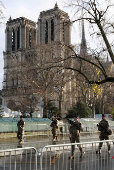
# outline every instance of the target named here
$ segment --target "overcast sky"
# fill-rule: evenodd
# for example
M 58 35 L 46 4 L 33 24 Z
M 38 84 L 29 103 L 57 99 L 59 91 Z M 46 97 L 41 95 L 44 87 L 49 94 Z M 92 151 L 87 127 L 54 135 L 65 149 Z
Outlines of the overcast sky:
M 65 10 L 63 11 L 68 12 L 69 16 L 70 16 L 71 9 L 65 7 L 65 1 L 67 0 L 62 1 L 64 0 L 2 0 L 2 4 L 3 3 L 5 7 L 4 12 L 5 17 L 4 24 L 0 25 L 0 91 L 2 88 L 3 76 L 4 72 L 3 69 L 4 65 L 3 56 L 3 52 L 5 49 L 5 24 L 8 20 L 10 16 L 14 19 L 20 17 L 25 17 L 36 22 L 37 22 L 40 12 L 50 9 L 54 8 L 56 1 L 60 9 Z M 76 26 L 75 29 L 73 26 L 72 30 L 71 39 L 72 44 L 76 43 L 74 44 L 80 43 L 80 40 L 81 32 L 79 32 L 78 31 Z M 75 35 L 73 34 L 78 33 L 79 34 Z

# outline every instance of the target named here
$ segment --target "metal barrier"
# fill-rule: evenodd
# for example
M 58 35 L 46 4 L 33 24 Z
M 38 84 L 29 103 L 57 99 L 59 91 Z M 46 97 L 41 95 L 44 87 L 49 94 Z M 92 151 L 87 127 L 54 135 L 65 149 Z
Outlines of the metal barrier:
M 60 136 L 64 136 L 64 139 L 69 139 L 69 130 L 70 124 L 64 124 L 66 123 L 62 124 L 59 124 L 58 126 L 57 135 Z M 94 130 L 93 129 L 88 127 L 84 127 L 83 132 L 81 132 L 81 135 L 86 134 L 86 135 L 90 135 L 91 136 L 93 134 Z M 92 132 L 92 130 L 93 130 L 93 131 Z M 51 133 L 50 132 L 50 134 L 51 134 Z
M 113 170 L 114 168 L 114 152 L 113 141 L 111 140 L 107 140 L 103 141 L 88 142 L 78 143 L 66 144 L 54 145 L 50 145 L 46 146 L 41 149 L 40 158 L 40 170 L 82 170 Z M 102 153 L 100 154 L 96 154 L 96 151 L 100 142 L 103 142 L 102 151 Z M 75 150 L 74 159 L 71 159 L 71 150 L 73 146 L 75 146 Z M 82 146 L 83 150 L 85 153 L 85 155 L 81 156 L 80 153 L 79 149 L 78 149 L 80 145 Z M 107 142 L 109 142 L 111 146 L 111 152 L 109 155 L 107 147 Z
M 24 136 L 28 136 L 43 135 L 47 135 L 49 138 L 49 132 L 50 130 L 48 125 L 46 124 L 25 124 L 24 132 Z M 18 131 L 17 127 L 17 123 L 16 125 L 0 125 L 0 138 L 16 137 L 17 137 L 17 129 Z
M 24 133 L 25 138 L 27 136 L 43 135 L 49 136 L 48 137 L 53 134 L 51 132 L 51 127 L 49 125 L 45 124 L 32 124 L 32 121 L 30 124 L 28 123 L 25 124 Z M 0 125 L 0 138 L 6 138 L 13 137 L 17 137 L 17 124 L 7 125 L 2 125 L 4 124 Z M 57 133 L 59 135 L 64 135 L 64 137 L 68 137 L 69 133 L 69 126 L 71 125 L 64 123 L 62 124 L 61 124 L 57 127 L 59 127 Z M 90 130 L 89 127 L 85 127 L 87 128 L 84 128 L 84 134 L 87 130 L 87 134 L 88 133 L 92 134 L 93 133 L 91 128 Z M 81 133 L 83 133 L 82 131 Z
M 14 149 L 4 150 L 0 150 L 0 169 L 5 170 L 37 170 L 37 150 L 33 147 L 28 148 L 30 147 L 26 148 L 20 148 Z
M 113 140 L 107 140 L 103 141 L 88 142 L 78 143 L 67 144 L 53 145 L 49 145 L 42 148 L 40 153 L 38 153 L 36 149 L 33 147 L 21 148 L 4 150 L 0 150 L 0 169 L 5 170 L 113 170 L 114 168 L 114 151 Z M 98 149 L 98 145 L 102 142 L 103 142 L 102 150 L 102 154 L 96 154 L 96 150 Z M 71 159 L 71 151 L 73 146 L 75 146 L 75 150 L 74 157 L 75 158 Z M 108 151 L 107 147 L 107 143 L 110 143 L 111 147 L 111 152 L 110 154 L 106 151 Z M 82 146 L 83 150 L 85 153 L 85 155 L 81 155 L 80 151 L 79 150 L 80 145 Z
M 90 126 L 89 124 L 85 123 L 83 123 L 83 132 L 90 132 L 90 133 L 98 130 L 97 126 L 93 124 Z M 66 134 L 70 132 L 69 131 L 70 124 L 66 123 L 62 123 L 64 124 L 60 124 L 58 125 L 59 129 L 60 132 L 65 134 L 66 132 Z

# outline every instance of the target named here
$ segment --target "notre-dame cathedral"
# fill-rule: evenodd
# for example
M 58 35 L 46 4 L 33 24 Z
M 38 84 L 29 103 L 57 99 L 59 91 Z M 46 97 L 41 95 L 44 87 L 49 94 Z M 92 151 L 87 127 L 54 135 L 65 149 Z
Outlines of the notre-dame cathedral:
M 16 103 L 18 103 L 20 95 L 19 96 L 19 91 L 16 89 L 21 89 L 20 91 L 22 92 L 22 83 L 21 79 L 16 73 L 17 66 L 18 62 L 22 62 L 25 61 L 25 51 L 27 54 L 29 53 L 37 50 L 37 54 L 40 56 L 44 54 L 45 49 L 51 48 L 53 52 L 52 53 L 47 55 L 47 57 L 51 57 L 50 61 L 51 60 L 58 57 L 58 56 L 62 58 L 67 54 L 68 56 L 68 51 L 65 47 L 64 44 L 70 46 L 71 44 L 70 25 L 70 21 L 69 17 L 67 13 L 59 9 L 58 5 L 56 3 L 53 9 L 41 12 L 40 13 L 37 23 L 26 18 L 22 17 L 14 19 L 10 17 L 6 24 L 5 34 L 6 36 L 5 44 L 4 61 L 4 76 L 2 93 L 3 99 L 3 104 L 4 106 L 8 106 L 9 101 L 13 101 Z M 67 86 L 70 86 L 66 84 L 64 87 L 64 97 L 61 108 L 63 112 L 64 111 L 66 110 L 72 105 L 71 98 L 72 97 L 65 97 L 65 91 L 68 91 Z M 26 96 L 26 92 L 23 92 L 21 97 Z M 58 104 L 57 103 L 57 99 L 56 101 L 56 105 L 60 105 Z

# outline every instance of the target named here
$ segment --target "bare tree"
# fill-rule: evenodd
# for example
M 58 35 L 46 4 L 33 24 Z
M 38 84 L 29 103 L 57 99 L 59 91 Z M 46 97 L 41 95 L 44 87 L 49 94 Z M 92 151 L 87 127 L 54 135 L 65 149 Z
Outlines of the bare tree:
M 5 6 L 4 5 L 1 0 L 0 3 L 0 24 L 5 23 L 3 22 L 5 18 L 4 13 Z
M 78 54 L 76 50 L 69 46 L 67 46 L 72 52 L 72 56 L 68 56 L 70 57 L 64 59 L 64 61 L 68 60 L 70 63 L 73 59 L 74 64 L 77 61 L 75 60 L 79 60 L 81 61 L 79 67 L 69 66 L 71 67 L 66 66 L 62 66 L 66 69 L 73 70 L 76 72 L 80 73 L 86 80 L 89 84 L 94 84 L 94 83 L 98 84 L 102 84 L 106 82 L 114 82 L 114 78 L 113 75 L 109 75 L 106 70 L 104 66 L 104 63 L 103 58 L 106 58 L 109 53 L 109 55 L 111 60 L 114 65 L 114 56 L 112 48 L 113 48 L 112 40 L 109 39 L 109 37 L 113 36 L 113 18 L 112 20 L 113 15 L 109 18 L 108 16 L 110 12 L 110 9 L 112 13 L 113 5 L 114 4 L 110 4 L 110 1 L 103 1 L 104 5 L 103 4 L 104 8 L 103 10 L 102 4 L 98 3 L 98 1 L 96 0 L 91 0 L 85 1 L 83 0 L 79 1 L 80 0 L 72 1 L 74 0 L 70 1 L 69 5 L 72 9 L 73 12 L 74 10 L 74 18 L 71 22 L 72 24 L 82 20 L 85 20 L 90 23 L 91 30 L 89 27 L 88 29 L 92 31 L 89 33 L 94 36 L 93 37 L 94 41 L 99 42 L 99 48 L 97 49 L 92 50 L 91 47 L 87 50 L 91 53 L 91 58 L 85 57 L 81 55 Z M 94 66 L 97 70 L 101 72 L 102 75 L 100 79 L 93 79 L 88 76 L 89 75 L 84 72 L 82 61 L 84 63 L 88 63 L 89 68 L 92 68 L 94 64 Z
M 42 49 L 40 48 L 40 52 L 38 51 L 39 49 L 31 50 L 30 50 L 23 52 L 23 61 L 21 60 L 20 62 L 18 54 L 13 60 L 13 57 L 9 64 L 11 68 L 15 61 L 15 68 L 11 69 L 11 70 L 8 77 L 10 86 L 12 81 L 13 82 L 13 86 L 15 86 L 15 91 L 17 91 L 16 94 L 18 94 L 18 100 L 17 98 L 15 102 L 20 103 L 20 110 L 24 110 L 24 113 L 27 107 L 25 106 L 29 106 L 31 108 L 33 107 L 29 105 L 33 102 L 30 102 L 29 104 L 28 100 L 30 95 L 35 94 L 35 95 L 37 99 L 37 104 L 42 98 L 43 104 L 42 102 L 43 110 L 43 117 L 47 117 L 47 107 L 48 101 L 54 101 L 57 105 L 61 113 L 61 109 L 63 100 L 63 89 L 66 83 L 70 81 L 71 77 L 71 71 L 67 71 L 67 80 L 66 77 L 66 71 L 64 72 L 62 68 L 57 66 L 58 66 L 58 61 L 56 67 L 52 68 L 50 67 L 52 59 L 53 58 L 53 63 L 55 60 L 55 62 L 54 66 L 58 60 L 54 57 L 53 56 L 54 54 L 54 52 L 52 52 L 52 48 L 45 46 L 45 49 L 43 46 L 43 52 L 41 52 Z M 35 106 L 36 102 L 32 104 L 34 105 L 32 106 Z

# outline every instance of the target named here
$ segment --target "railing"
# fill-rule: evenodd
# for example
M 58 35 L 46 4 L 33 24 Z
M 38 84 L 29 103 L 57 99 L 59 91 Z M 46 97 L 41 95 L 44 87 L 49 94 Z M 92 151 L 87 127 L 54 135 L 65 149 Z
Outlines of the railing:
M 70 124 L 64 123 L 63 124 L 59 124 L 58 127 L 57 134 L 59 135 L 63 135 L 65 139 L 66 138 L 69 136 L 69 130 Z M 86 124 L 83 128 L 83 132 L 80 133 L 83 134 L 87 134 L 92 135 L 94 133 L 95 129 L 92 127 L 87 127 Z
M 38 124 L 26 123 L 25 126 L 24 130 L 24 134 L 25 138 L 27 136 L 44 135 L 45 135 L 49 137 L 51 134 L 51 127 L 47 124 Z M 16 132 L 17 134 L 17 124 L 7 125 L 2 125 L 4 124 L 0 125 L 0 138 L 16 137 L 17 136 Z M 69 124 L 62 123 L 64 124 L 60 124 L 57 132 L 58 135 L 64 135 L 64 137 L 69 135 Z M 84 127 L 84 133 L 86 132 L 92 134 L 93 132 L 91 131 L 93 130 L 88 127 Z
M 32 124 L 25 124 L 24 133 L 25 138 L 27 136 L 43 135 L 45 135 L 49 137 L 49 130 L 50 132 L 49 127 L 47 124 L 34 124 L 30 123 Z M 17 130 L 17 125 L 0 125 L 0 138 L 16 137 L 17 137 L 17 132 L 18 128 Z
M 30 122 L 32 123 L 26 123 L 25 126 L 24 130 L 24 134 L 25 138 L 27 136 L 31 136 L 44 135 L 50 137 L 51 134 L 52 136 L 51 129 L 51 128 L 49 124 L 43 124 L 35 123 L 37 124 Z M 16 124 L 8 125 L 0 124 L 0 138 L 6 138 L 13 137 L 17 137 L 17 124 L 15 123 Z M 65 139 L 66 138 L 67 138 L 69 134 L 69 128 L 70 124 L 64 123 L 58 125 L 59 129 L 58 127 L 57 134 L 59 135 L 63 135 Z M 97 132 L 97 125 L 95 128 L 95 125 L 91 126 L 91 127 L 86 124 L 83 123 L 83 132 L 80 133 L 83 134 L 87 134 L 92 135 L 96 130 Z
M 4 150 L 0 150 L 0 169 L 5 170 L 37 170 L 37 150 L 35 148 L 31 147 L 29 149 L 29 147 L 27 148 L 20 148 L 14 149 Z
M 21 148 L 4 150 L 0 150 L 0 169 L 5 170 L 113 170 L 114 168 L 114 150 L 113 141 L 111 140 L 107 140 L 103 141 L 88 142 L 78 143 L 66 144 L 54 145 L 50 145 L 43 147 L 39 153 L 37 151 L 34 147 Z M 97 149 L 100 142 L 103 142 L 102 150 L 101 154 L 96 154 Z M 75 146 L 74 158 L 72 160 L 71 157 L 71 151 L 73 146 Z M 111 147 L 111 151 L 109 155 L 109 152 L 108 154 L 107 143 L 110 143 Z M 84 153 L 85 151 L 85 155 L 81 155 L 80 151 L 79 150 L 80 144 L 82 147 Z
M 104 141 L 86 142 L 81 143 L 65 144 L 56 145 L 52 145 L 46 146 L 41 149 L 40 158 L 40 170 L 72 170 L 113 170 L 114 168 L 114 152 L 113 141 L 111 140 L 108 140 Z M 96 154 L 97 149 L 100 142 L 103 142 L 102 151 L 102 153 L 100 154 Z M 71 151 L 73 146 L 75 146 L 75 148 L 74 159 L 71 159 Z M 79 148 L 80 144 L 82 146 L 83 150 L 85 153 L 86 154 L 82 156 L 80 153 Z M 111 146 L 111 152 L 109 155 L 107 147 L 107 142 L 109 142 Z

